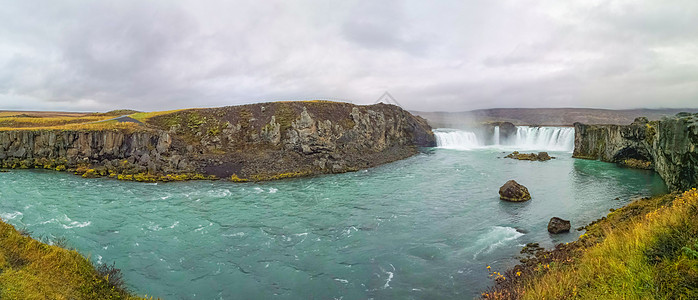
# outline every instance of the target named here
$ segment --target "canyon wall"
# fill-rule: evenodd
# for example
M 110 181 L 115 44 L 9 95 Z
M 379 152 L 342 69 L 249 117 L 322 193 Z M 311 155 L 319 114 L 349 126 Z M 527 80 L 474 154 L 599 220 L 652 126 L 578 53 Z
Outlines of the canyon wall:
M 154 116 L 134 130 L 18 130 L 0 131 L 0 168 L 42 168 L 73 171 L 86 177 L 107 176 L 144 181 L 213 178 L 229 178 L 237 181 L 274 179 L 328 173 L 339 173 L 367 168 L 405 158 L 418 153 L 418 148 L 436 146 L 432 130 L 423 118 L 416 117 L 396 106 L 381 104 L 365 106 L 323 101 L 278 102 L 216 108 L 190 109 Z
M 680 113 L 673 117 L 667 117 L 660 120 L 650 122 L 645 118 L 637 118 L 631 125 L 587 125 L 575 122 L 575 147 L 573 157 L 588 159 L 599 159 L 603 161 L 617 163 L 630 167 L 656 170 L 664 180 L 670 190 L 675 191 L 682 191 L 698 186 L 698 153 L 695 148 L 698 143 L 698 114 Z

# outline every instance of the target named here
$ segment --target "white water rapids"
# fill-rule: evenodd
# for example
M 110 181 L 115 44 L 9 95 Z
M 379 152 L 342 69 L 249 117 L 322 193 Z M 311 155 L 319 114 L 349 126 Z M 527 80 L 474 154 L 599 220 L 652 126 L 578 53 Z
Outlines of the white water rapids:
M 573 151 L 574 147 L 574 128 L 570 127 L 543 127 L 517 126 L 516 133 L 506 138 L 501 137 L 499 127 L 495 127 L 493 136 L 485 136 L 479 135 L 472 131 L 449 129 L 437 129 L 434 131 L 437 142 L 437 147 L 446 149 L 467 150 L 488 147 L 521 150 L 564 151 Z

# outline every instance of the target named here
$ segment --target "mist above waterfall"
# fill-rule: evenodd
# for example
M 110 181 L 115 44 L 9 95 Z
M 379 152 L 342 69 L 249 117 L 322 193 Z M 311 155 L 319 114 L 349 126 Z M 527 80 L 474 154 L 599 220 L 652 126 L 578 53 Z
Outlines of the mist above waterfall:
M 502 137 L 500 134 L 499 126 L 496 126 L 492 135 L 474 130 L 438 129 L 434 130 L 437 141 L 437 147 L 446 149 L 467 150 L 482 148 L 493 148 L 511 150 L 546 151 L 573 151 L 574 145 L 574 128 L 570 127 L 543 127 L 521 126 L 516 126 L 516 133 L 507 137 Z

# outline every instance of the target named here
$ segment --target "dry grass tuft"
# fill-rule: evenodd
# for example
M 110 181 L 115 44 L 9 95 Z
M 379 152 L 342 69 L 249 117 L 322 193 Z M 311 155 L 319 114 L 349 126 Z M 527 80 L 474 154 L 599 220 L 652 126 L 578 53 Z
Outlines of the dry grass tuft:
M 540 252 L 537 256 L 557 256 L 564 259 L 554 259 L 548 262 L 534 259 L 532 264 L 517 267 L 505 275 L 511 278 L 511 272 L 522 272 L 520 278 L 514 278 L 508 283 L 500 282 L 493 288 L 482 294 L 483 298 L 494 299 L 698 299 L 698 221 L 698 191 L 692 189 L 676 197 L 671 201 L 664 201 L 670 196 L 663 196 L 637 201 L 611 213 L 605 220 L 587 227 L 588 231 L 576 242 L 561 246 L 567 249 Z
M 144 299 L 131 295 L 125 288 L 120 278 L 120 271 L 112 266 L 102 267 L 98 270 L 84 257 L 76 251 L 46 244 L 33 239 L 18 231 L 12 226 L 0 221 L 0 299 Z

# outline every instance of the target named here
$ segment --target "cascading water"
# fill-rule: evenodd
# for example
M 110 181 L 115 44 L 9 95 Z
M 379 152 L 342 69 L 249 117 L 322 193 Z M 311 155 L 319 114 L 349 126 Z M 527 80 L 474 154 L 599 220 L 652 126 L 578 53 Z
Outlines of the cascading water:
M 494 129 L 494 145 L 500 145 L 500 128 L 499 126 L 495 126 Z
M 484 146 L 478 139 L 477 135 L 474 132 L 458 130 L 446 129 L 435 129 L 434 132 L 436 139 L 438 147 L 447 149 L 468 150 Z
M 568 127 L 540 127 L 518 126 L 512 145 L 524 149 L 539 150 L 562 151 L 572 151 L 574 148 L 574 128 Z
M 489 137 L 480 137 L 474 132 L 470 131 L 450 129 L 436 129 L 434 132 L 437 142 L 438 148 L 465 150 L 487 147 L 505 148 L 514 150 L 563 151 L 573 151 L 574 147 L 574 128 L 570 127 L 542 127 L 518 126 L 515 134 L 506 138 L 501 137 L 499 126 L 495 126 L 493 136 Z M 486 144 L 480 141 L 491 141 L 492 144 Z

